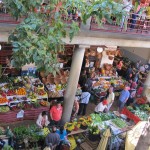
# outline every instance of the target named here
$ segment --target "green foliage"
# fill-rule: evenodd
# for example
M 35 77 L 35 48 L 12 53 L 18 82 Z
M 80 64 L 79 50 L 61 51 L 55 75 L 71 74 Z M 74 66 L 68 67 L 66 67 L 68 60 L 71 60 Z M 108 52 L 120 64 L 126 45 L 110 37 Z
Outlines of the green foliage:
M 72 23 L 69 28 L 67 23 L 62 20 L 62 15 L 67 13 L 68 9 L 72 10 L 75 6 L 81 14 L 81 20 L 85 23 L 90 17 L 94 15 L 99 24 L 102 24 L 102 19 L 105 18 L 108 22 L 112 23 L 112 17 L 117 17 L 117 23 L 119 23 L 123 13 L 121 4 L 116 3 L 112 0 L 94 0 L 89 3 L 83 0 L 63 0 L 65 1 L 57 0 L 49 0 L 49 4 L 45 6 L 41 6 L 42 0 L 38 0 L 34 1 L 30 0 L 3 0 L 6 6 L 13 17 L 17 19 L 20 17 L 24 17 L 24 19 L 16 28 L 10 35 L 9 40 L 13 45 L 13 56 L 14 60 L 13 62 L 15 67 L 19 68 L 26 64 L 31 63 L 35 63 L 38 70 L 46 71 L 47 73 L 52 72 L 54 75 L 59 69 L 57 63 L 58 63 L 57 59 L 57 55 L 58 51 L 63 51 L 65 43 L 61 40 L 67 36 L 71 37 L 70 38 L 71 41 L 75 34 L 79 33 L 79 28 L 76 22 Z

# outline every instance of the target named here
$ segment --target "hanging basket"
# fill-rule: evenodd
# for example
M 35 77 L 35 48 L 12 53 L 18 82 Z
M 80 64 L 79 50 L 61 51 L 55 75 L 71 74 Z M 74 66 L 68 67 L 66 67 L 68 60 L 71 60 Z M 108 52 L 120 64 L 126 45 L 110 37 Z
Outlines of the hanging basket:
M 110 59 L 108 60 L 113 60 L 115 58 L 112 56 L 107 57 Z
M 61 84 L 61 79 L 59 78 L 54 78 L 54 82 L 57 86 L 57 84 Z
M 44 84 L 46 84 L 47 80 L 46 78 L 42 78 L 43 85 Z
M 66 84 L 67 82 L 67 78 L 66 77 L 61 79 L 61 84 Z
M 48 80 L 47 78 L 47 83 L 52 84 L 54 84 L 54 78 L 49 78 Z
M 50 73 L 47 77 L 47 79 L 50 79 L 54 77 L 53 74 Z
M 41 70 L 40 75 L 42 78 L 46 77 L 45 73 L 42 71 Z
M 69 76 L 69 71 L 67 70 L 63 72 L 65 73 L 64 74 L 66 77 Z
M 90 54 L 90 56 L 96 56 L 96 51 L 91 51 Z
M 100 59 L 102 58 L 102 53 L 97 53 L 97 58 Z

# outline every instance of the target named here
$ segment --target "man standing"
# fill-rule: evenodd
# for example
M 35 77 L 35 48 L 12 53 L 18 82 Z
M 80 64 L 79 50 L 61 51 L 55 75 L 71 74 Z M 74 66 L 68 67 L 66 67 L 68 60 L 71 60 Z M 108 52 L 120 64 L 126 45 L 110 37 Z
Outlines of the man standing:
M 130 96 L 129 87 L 128 85 L 125 85 L 124 90 L 121 91 L 119 99 L 119 103 L 118 108 L 119 106 L 119 112 L 121 112 L 129 97 Z
M 58 101 L 57 104 L 53 106 L 52 107 L 50 110 L 51 124 L 52 125 L 60 125 L 60 121 L 62 116 L 62 111 L 63 109 L 60 103 Z

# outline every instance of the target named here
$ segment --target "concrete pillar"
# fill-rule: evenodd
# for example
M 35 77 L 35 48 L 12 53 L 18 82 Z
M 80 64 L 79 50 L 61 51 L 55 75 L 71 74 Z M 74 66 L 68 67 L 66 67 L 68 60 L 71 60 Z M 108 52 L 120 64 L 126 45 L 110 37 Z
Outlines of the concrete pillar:
M 147 77 L 147 78 L 144 84 L 144 90 L 143 95 L 146 96 L 148 95 L 146 94 L 148 89 L 150 89 L 150 70 Z M 150 102 L 150 96 L 149 98 L 147 97 Z
M 75 50 L 73 55 L 71 67 L 70 73 L 67 85 L 66 91 L 64 97 L 64 105 L 62 119 L 62 124 L 64 124 L 69 121 L 70 121 L 70 119 L 71 115 L 74 102 L 76 92 L 79 78 L 81 69 L 84 56 L 86 46 L 87 48 L 88 46 L 83 45 L 79 45 Z

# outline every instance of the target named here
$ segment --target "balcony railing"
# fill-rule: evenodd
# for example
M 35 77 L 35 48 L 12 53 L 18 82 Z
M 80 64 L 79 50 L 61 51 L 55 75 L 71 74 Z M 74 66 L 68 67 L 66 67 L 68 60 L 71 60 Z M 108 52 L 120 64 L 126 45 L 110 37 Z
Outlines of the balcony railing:
M 0 16 L 0 23 L 14 24 L 18 24 L 25 18 L 20 18 L 17 20 L 16 20 L 9 14 L 1 13 Z M 79 27 L 80 27 L 81 23 L 81 21 L 79 17 L 77 17 L 74 15 L 66 16 L 68 15 L 62 15 L 62 17 L 61 17 L 64 22 L 68 24 L 68 28 L 69 26 L 73 21 L 77 22 Z
M 24 18 L 20 18 L 17 20 L 10 15 L 8 14 L 2 14 L 4 13 L 0 14 L 0 23 L 4 23 L 13 24 L 19 24 L 23 19 Z
M 145 16 L 132 13 L 127 17 L 127 16 L 122 18 L 122 22 L 118 25 L 116 24 L 115 17 L 112 24 L 108 23 L 104 18 L 102 26 L 99 26 L 95 18 L 96 17 L 92 17 L 91 19 L 90 26 L 90 30 L 96 31 L 100 30 L 99 31 L 111 32 L 116 33 L 121 33 L 119 32 L 126 34 L 136 34 L 136 35 L 138 34 L 146 36 L 150 36 L 150 16 Z

